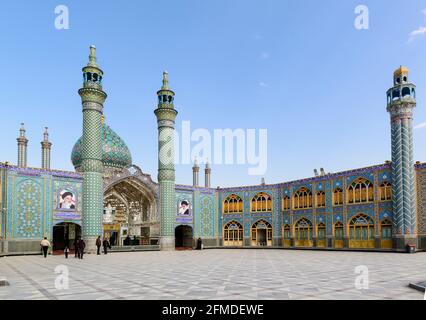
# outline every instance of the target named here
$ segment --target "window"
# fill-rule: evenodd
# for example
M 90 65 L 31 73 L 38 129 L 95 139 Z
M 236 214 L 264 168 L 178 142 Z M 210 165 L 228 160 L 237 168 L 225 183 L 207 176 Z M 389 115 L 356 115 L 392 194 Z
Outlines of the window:
M 343 223 L 341 222 L 336 222 L 334 225 L 334 234 L 335 240 L 343 240 L 343 234 L 344 232 L 343 227 Z
M 333 203 L 335 206 L 342 205 L 343 203 L 343 190 L 340 188 L 336 188 L 333 193 Z
M 381 223 L 381 236 L 382 240 L 388 240 L 392 239 L 392 222 L 388 219 L 383 219 Z
M 243 228 L 241 224 L 235 221 L 231 221 L 224 226 L 224 231 L 223 238 L 225 247 L 226 246 L 241 246 L 243 242 Z
M 251 203 L 251 212 L 271 212 L 272 210 L 272 200 L 271 196 L 265 193 L 262 192 L 257 194 L 252 198 Z
M 393 199 L 392 198 L 392 187 L 390 183 L 388 182 L 384 182 L 380 185 L 379 192 L 379 197 L 381 201 L 385 201 Z
M 295 193 L 293 199 L 293 203 L 294 209 L 312 208 L 312 192 L 308 189 L 304 187 L 302 187 Z
M 305 218 L 301 218 L 296 224 L 295 227 L 295 238 L 298 240 L 311 240 L 312 238 L 312 225 L 311 221 Z
M 290 210 L 290 197 L 288 196 L 284 196 L 282 199 L 282 208 L 283 212 L 285 210 Z
M 291 239 L 291 229 L 290 225 L 286 224 L 284 227 L 284 231 L 283 233 L 284 239 Z
M 316 198 L 316 203 L 317 207 L 325 207 L 326 204 L 325 193 L 324 191 L 319 191 L 318 193 L 317 191 Z
M 233 213 L 242 213 L 243 211 L 243 200 L 238 195 L 232 194 L 225 199 L 223 203 L 223 212 L 224 214 Z
M 351 240 L 374 240 L 374 223 L 372 219 L 368 216 L 364 214 L 359 214 L 354 217 L 351 220 L 349 224 L 349 235 Z
M 369 181 L 363 178 L 358 178 L 348 187 L 347 196 L 347 200 L 349 204 L 358 203 L 370 202 L 374 200 L 374 191 L 373 184 Z
M 318 239 L 320 240 L 324 240 L 326 237 L 326 227 L 324 223 L 322 221 L 318 226 Z

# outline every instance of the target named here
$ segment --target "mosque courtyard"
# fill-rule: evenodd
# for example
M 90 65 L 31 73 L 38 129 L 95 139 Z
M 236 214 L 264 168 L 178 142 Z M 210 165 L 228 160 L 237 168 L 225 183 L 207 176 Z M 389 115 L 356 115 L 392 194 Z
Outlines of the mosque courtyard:
M 408 287 L 409 282 L 418 282 L 426 280 L 425 264 L 426 260 L 426 253 L 408 254 L 369 252 L 347 252 L 263 249 L 209 249 L 198 251 L 157 251 L 114 253 L 99 256 L 91 254 L 85 255 L 83 260 L 75 259 L 73 255 L 66 260 L 62 255 L 49 256 L 45 259 L 41 256 L 12 256 L 0 258 L 0 278 L 8 282 L 9 286 L 0 286 L 0 299 L 48 299 L 52 300 L 85 299 L 216 299 L 220 300 L 237 299 L 275 299 L 279 300 L 288 299 L 411 299 L 422 300 L 425 294 Z M 64 280 L 68 272 L 68 282 Z

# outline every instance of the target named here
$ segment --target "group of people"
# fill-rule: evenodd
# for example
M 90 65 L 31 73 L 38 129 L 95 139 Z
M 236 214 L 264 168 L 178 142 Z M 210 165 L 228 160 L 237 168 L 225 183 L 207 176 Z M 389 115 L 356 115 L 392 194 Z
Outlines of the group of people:
M 80 237 L 77 237 L 74 242 L 75 254 L 75 258 L 82 259 L 83 259 L 84 252 L 86 245 L 85 241 Z M 100 249 L 102 245 L 104 250 L 104 254 L 107 254 L 108 249 L 112 249 L 111 248 L 110 242 L 106 238 L 102 241 L 100 236 L 99 235 L 96 241 L 97 251 L 97 255 L 100 255 Z M 48 237 L 44 237 L 40 244 L 44 258 L 46 258 L 48 253 L 48 250 L 51 245 L 47 238 Z M 68 259 L 68 257 L 70 250 L 68 246 L 69 245 L 66 245 L 64 251 L 65 258 Z

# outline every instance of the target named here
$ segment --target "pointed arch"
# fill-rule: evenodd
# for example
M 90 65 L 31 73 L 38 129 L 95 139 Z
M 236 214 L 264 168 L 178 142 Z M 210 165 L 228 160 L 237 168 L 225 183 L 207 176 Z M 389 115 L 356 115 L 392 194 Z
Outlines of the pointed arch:
M 272 212 L 272 197 L 268 194 L 264 192 L 259 192 L 261 193 L 258 193 L 252 198 L 251 203 L 251 212 Z
M 235 194 L 230 194 L 223 202 L 223 213 L 226 214 L 239 213 L 243 213 L 243 201 L 240 196 L 239 196 Z
M 350 184 L 347 189 L 347 201 L 349 204 L 360 203 L 370 202 L 374 201 L 374 190 L 373 183 L 365 178 L 359 177 Z

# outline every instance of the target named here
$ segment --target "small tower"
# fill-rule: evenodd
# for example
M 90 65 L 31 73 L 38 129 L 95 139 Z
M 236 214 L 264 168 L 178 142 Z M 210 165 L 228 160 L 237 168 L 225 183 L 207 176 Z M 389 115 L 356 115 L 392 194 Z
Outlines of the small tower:
M 210 165 L 208 159 L 206 160 L 205 169 L 205 186 L 206 188 L 210 188 L 211 182 L 211 170 Z
M 46 170 L 50 170 L 50 156 L 52 143 L 49 140 L 48 127 L 45 127 L 45 131 L 43 135 L 43 141 L 41 142 L 42 150 L 42 158 L 41 160 L 42 168 Z
M 96 59 L 96 50 L 95 46 L 90 46 L 89 62 L 83 69 L 83 86 L 78 92 L 82 99 L 83 127 L 81 165 L 81 170 L 84 176 L 83 191 L 83 208 L 82 235 L 86 243 L 86 250 L 93 253 L 96 249 L 96 239 L 102 232 L 103 206 L 103 187 L 102 138 L 101 134 L 103 107 L 107 95 L 102 88 L 103 72 L 97 64 Z
M 158 99 L 158 105 L 154 112 L 157 118 L 158 130 L 158 178 L 160 193 L 160 250 L 175 250 L 175 231 L 174 226 L 176 213 L 175 190 L 174 148 L 174 132 L 175 120 L 178 113 L 174 108 L 174 92 L 168 86 L 168 74 L 165 70 L 163 73 L 163 84 L 161 88 L 157 93 Z
M 391 124 L 392 169 L 392 179 L 393 209 L 395 225 L 394 244 L 394 249 L 405 249 L 406 244 L 416 244 L 416 215 L 415 202 L 414 179 L 413 142 L 413 110 L 416 106 L 415 92 L 416 86 L 408 81 L 408 68 L 401 66 L 394 72 L 393 79 L 393 87 L 387 91 L 387 110 L 390 114 Z
M 20 133 L 18 139 L 17 137 L 18 151 L 18 166 L 21 167 L 27 167 L 27 150 L 28 140 L 25 135 L 26 131 L 24 125 L 24 123 L 21 123 Z
M 198 162 L 196 157 L 195 156 L 194 163 L 194 164 L 192 168 L 193 176 L 193 185 L 194 187 L 198 187 L 199 185 L 199 167 Z

